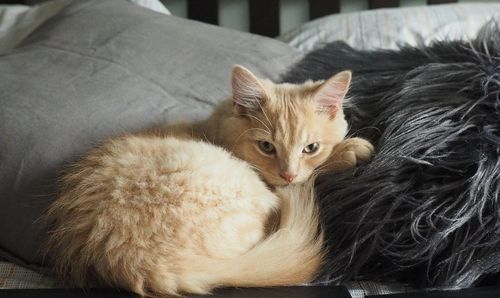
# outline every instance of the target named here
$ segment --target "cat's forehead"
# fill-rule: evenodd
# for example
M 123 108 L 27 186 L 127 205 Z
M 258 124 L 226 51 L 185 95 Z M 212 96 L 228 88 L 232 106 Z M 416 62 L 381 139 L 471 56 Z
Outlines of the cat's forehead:
M 317 82 L 308 81 L 300 85 L 283 83 L 284 84 L 276 84 L 264 80 L 263 84 L 266 90 L 266 97 L 259 111 L 252 120 L 255 126 L 262 127 L 258 130 L 254 131 L 262 137 L 287 146 L 294 146 L 306 142 L 317 135 L 318 126 L 324 126 L 324 115 L 318 114 L 313 97 L 321 82 Z
M 266 88 L 267 95 L 270 99 L 279 100 L 291 100 L 298 101 L 310 99 L 314 93 L 321 84 L 320 82 L 307 81 L 301 84 L 290 84 L 288 83 L 274 84 L 268 81 L 263 83 Z
M 316 108 L 313 98 L 315 92 L 319 84 L 312 82 L 307 82 L 301 85 L 282 83 L 284 84 L 276 84 L 270 83 L 265 87 L 266 91 L 266 97 L 261 107 L 264 112 L 276 119 L 281 118 L 287 118 L 293 121 L 295 119 L 302 117 L 311 117 Z
M 289 146 L 306 142 L 310 134 L 309 129 L 308 121 L 302 117 L 299 117 L 295 119 L 286 119 L 282 117 L 278 119 L 274 125 L 273 135 L 273 139 L 280 142 L 284 145 Z

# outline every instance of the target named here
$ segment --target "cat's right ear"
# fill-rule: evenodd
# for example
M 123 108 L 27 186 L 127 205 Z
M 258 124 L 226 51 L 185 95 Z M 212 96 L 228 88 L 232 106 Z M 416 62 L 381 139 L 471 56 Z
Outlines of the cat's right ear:
M 314 96 L 318 112 L 327 112 L 331 120 L 334 118 L 338 110 L 342 109 L 342 104 L 350 85 L 352 75 L 351 71 L 343 71 L 336 74 L 321 85 L 318 90 Z
M 251 112 L 260 110 L 262 101 L 265 97 L 265 90 L 259 79 L 247 69 L 239 65 L 234 65 L 232 73 L 232 82 L 233 110 L 235 114 L 242 115 L 247 114 Z

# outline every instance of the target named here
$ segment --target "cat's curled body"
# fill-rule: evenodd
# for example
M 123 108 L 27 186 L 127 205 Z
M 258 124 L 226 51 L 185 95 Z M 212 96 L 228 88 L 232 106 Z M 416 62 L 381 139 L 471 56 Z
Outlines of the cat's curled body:
M 368 142 L 357 138 L 344 140 L 348 128 L 341 108 L 350 80 L 350 72 L 339 73 L 325 82 L 307 82 L 302 85 L 276 84 L 258 79 L 246 69 L 236 66 L 233 72 L 233 98 L 219 107 L 210 119 L 200 123 L 171 126 L 141 134 L 125 136 L 110 140 L 90 152 L 72 167 L 63 178 L 60 197 L 50 206 L 48 217 L 53 224 L 46 250 L 50 260 L 59 274 L 79 286 L 103 285 L 121 287 L 142 295 L 173 295 L 181 293 L 205 293 L 219 286 L 269 286 L 292 285 L 311 281 L 319 269 L 325 254 L 311 179 L 314 170 L 333 160 L 333 168 L 348 167 L 368 158 L 373 148 Z M 226 149 L 210 144 L 207 139 Z
M 323 257 L 322 237 L 318 230 L 318 215 L 310 184 L 296 185 L 271 191 L 248 164 L 234 157 L 225 150 L 204 142 L 176 137 L 126 136 L 108 142 L 88 154 L 70 170 L 64 179 L 62 194 L 49 209 L 49 217 L 54 219 L 54 228 L 47 246 L 56 270 L 78 286 L 110 285 L 130 290 L 140 295 L 148 296 L 184 293 L 206 293 L 217 286 L 271 286 L 296 284 L 311 280 L 317 272 Z M 275 216 L 279 216 L 279 229 L 266 239 L 269 222 Z

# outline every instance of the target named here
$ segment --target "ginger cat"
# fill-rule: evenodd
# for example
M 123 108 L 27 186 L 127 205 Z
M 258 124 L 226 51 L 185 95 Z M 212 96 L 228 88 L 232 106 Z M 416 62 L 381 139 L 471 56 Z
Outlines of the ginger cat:
M 348 131 L 348 126 L 343 113 L 342 105 L 351 80 L 351 71 L 340 72 L 326 81 L 308 82 L 301 84 L 275 84 L 268 80 L 259 79 L 248 70 L 240 66 L 235 66 L 232 75 L 232 98 L 220 104 L 208 120 L 195 124 L 182 125 L 184 132 L 224 147 L 238 157 L 249 162 L 269 185 L 278 186 L 304 182 L 310 177 L 314 170 L 327 171 L 338 171 L 345 170 L 369 159 L 373 152 L 373 145 L 362 138 L 352 138 L 344 139 Z M 179 125 L 164 128 L 171 133 L 178 133 Z
M 338 157 L 338 163 L 331 163 L 333 168 L 351 166 L 370 155 L 371 145 L 363 140 L 344 141 L 347 127 L 342 110 L 342 102 L 350 82 L 350 72 L 341 72 L 325 82 L 308 82 L 303 85 L 277 84 L 258 79 L 245 69 L 237 66 L 233 72 L 233 101 L 224 103 L 209 120 L 192 125 L 171 126 L 159 131 L 125 136 L 110 140 L 87 154 L 69 170 L 63 178 L 60 196 L 49 208 L 48 217 L 54 225 L 45 250 L 58 274 L 79 286 L 114 286 L 126 289 L 142 296 L 174 295 L 189 293 L 206 294 L 216 287 L 231 286 L 243 287 L 293 285 L 312 281 L 319 270 L 325 255 L 311 178 L 314 169 Z M 204 136 L 225 148 L 221 148 L 201 140 Z

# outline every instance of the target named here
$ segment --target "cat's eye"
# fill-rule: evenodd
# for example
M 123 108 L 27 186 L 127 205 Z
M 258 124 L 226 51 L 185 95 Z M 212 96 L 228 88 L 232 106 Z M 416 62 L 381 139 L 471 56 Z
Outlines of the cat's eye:
M 274 146 L 272 143 L 265 141 L 258 141 L 258 146 L 261 151 L 266 154 L 272 154 L 276 151 Z
M 315 152 L 319 149 L 319 143 L 312 143 L 310 144 L 305 147 L 304 148 L 302 152 L 304 153 L 311 154 Z

